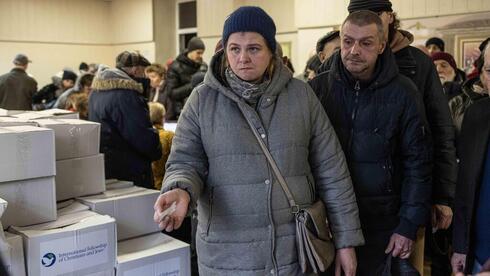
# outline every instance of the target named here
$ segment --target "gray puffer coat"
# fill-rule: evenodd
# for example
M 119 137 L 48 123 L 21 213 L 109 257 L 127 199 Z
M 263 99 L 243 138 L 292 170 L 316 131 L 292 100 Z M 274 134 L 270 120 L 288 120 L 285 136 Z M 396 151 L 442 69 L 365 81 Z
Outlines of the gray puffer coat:
M 198 205 L 198 226 L 196 240 L 200 275 L 301 275 L 297 257 L 294 219 L 283 191 L 275 178 L 261 149 L 238 106 L 243 105 L 266 143 L 288 184 L 296 201 L 302 206 L 309 206 L 317 197 L 325 201 L 336 248 L 342 248 L 362 245 L 364 241 L 360 227 L 357 204 L 345 158 L 332 126 L 314 93 L 306 83 L 292 78 L 287 68 L 277 61 L 271 82 L 254 109 L 227 87 L 219 74 L 222 55 L 221 50 L 213 58 L 203 84 L 195 89 L 188 100 L 179 120 L 166 170 L 162 192 L 177 188 L 187 190 L 191 196 L 191 206 Z

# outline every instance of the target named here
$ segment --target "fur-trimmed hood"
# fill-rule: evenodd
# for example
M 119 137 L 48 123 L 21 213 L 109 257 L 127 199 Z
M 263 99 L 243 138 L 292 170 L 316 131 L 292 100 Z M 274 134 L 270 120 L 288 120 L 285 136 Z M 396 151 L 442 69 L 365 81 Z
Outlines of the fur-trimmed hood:
M 143 93 L 143 86 L 139 83 L 132 79 L 128 74 L 121 70 L 116 68 L 110 68 L 105 65 L 100 65 L 97 73 L 93 81 L 92 86 L 94 92 L 100 92 L 112 90 L 135 90 L 140 93 Z

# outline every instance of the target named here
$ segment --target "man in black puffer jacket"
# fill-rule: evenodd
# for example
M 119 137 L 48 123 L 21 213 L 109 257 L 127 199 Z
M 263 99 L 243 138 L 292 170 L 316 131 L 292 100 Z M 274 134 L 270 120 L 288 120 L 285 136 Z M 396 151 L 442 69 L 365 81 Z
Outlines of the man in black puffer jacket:
M 207 64 L 202 60 L 202 56 L 205 50 L 205 46 L 201 39 L 197 37 L 193 37 L 188 44 L 187 50 L 178 56 L 173 62 L 170 67 L 167 74 L 167 93 L 170 100 L 167 110 L 166 116 L 166 120 L 177 120 L 184 106 L 186 100 L 192 91 L 191 79 L 194 74 L 198 72 L 207 72 Z
M 389 48 L 385 49 L 381 21 L 376 14 L 368 11 L 359 11 L 349 15 L 342 26 L 341 35 L 341 51 L 334 54 L 331 61 L 332 67 L 312 80 L 310 84 L 320 99 L 335 129 L 348 162 L 359 207 L 361 224 L 366 241 L 366 245 L 357 249 L 358 259 L 358 275 L 377 275 L 375 269 L 382 264 L 388 251 L 396 257 L 397 262 L 407 264 L 406 260 L 410 255 L 418 227 L 424 224 L 430 212 L 431 174 L 431 157 L 428 139 L 424 132 L 424 121 L 420 114 L 420 105 L 415 96 L 417 89 L 409 79 L 399 74 L 394 58 Z
M 116 63 L 116 68 L 111 68 L 101 65 L 92 83 L 93 91 L 89 98 L 89 120 L 101 123 L 101 129 L 100 152 L 104 153 L 105 165 L 105 179 L 115 178 L 134 182 L 135 185 L 151 189 L 154 189 L 151 162 L 161 158 L 162 151 L 158 133 L 151 125 L 147 103 L 143 96 L 144 86 L 144 68 L 150 64 L 144 57 L 137 53 L 125 51 L 117 56 Z
M 456 152 L 455 145 L 455 133 L 445 95 L 433 63 L 427 55 L 418 49 L 409 45 L 413 42 L 413 35 L 408 32 L 398 29 L 399 23 L 392 9 L 392 3 L 388 0 L 351 0 L 348 7 L 349 13 L 360 10 L 369 10 L 378 14 L 383 22 L 385 37 L 395 57 L 399 72 L 412 80 L 418 89 L 418 96 L 422 99 L 425 110 L 424 114 L 428 121 L 432 139 L 434 166 L 432 179 L 433 183 L 432 201 L 434 215 L 437 219 L 434 227 L 446 229 L 453 218 L 451 207 L 454 196 L 457 174 Z

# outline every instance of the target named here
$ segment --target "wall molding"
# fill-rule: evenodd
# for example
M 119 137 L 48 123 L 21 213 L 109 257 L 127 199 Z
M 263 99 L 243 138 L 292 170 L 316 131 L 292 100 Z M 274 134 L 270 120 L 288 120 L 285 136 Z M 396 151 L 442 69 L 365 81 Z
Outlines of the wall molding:
M 15 43 L 36 44 L 41 44 L 62 45 L 66 45 L 87 46 L 109 46 L 107 47 L 116 46 L 122 46 L 126 45 L 143 44 L 154 43 L 154 41 L 143 41 L 135 42 L 113 43 L 95 43 L 73 42 L 61 42 L 43 41 L 39 41 L 17 40 L 4 40 L 0 39 L 0 43 Z

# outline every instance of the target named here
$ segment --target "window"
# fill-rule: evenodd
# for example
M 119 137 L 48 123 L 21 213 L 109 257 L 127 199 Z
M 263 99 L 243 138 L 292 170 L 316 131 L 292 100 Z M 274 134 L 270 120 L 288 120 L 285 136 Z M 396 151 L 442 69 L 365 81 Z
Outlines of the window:
M 186 49 L 188 42 L 192 37 L 197 36 L 197 20 L 196 1 L 180 0 L 177 5 L 177 27 L 178 25 L 177 34 L 177 52 L 182 53 Z

